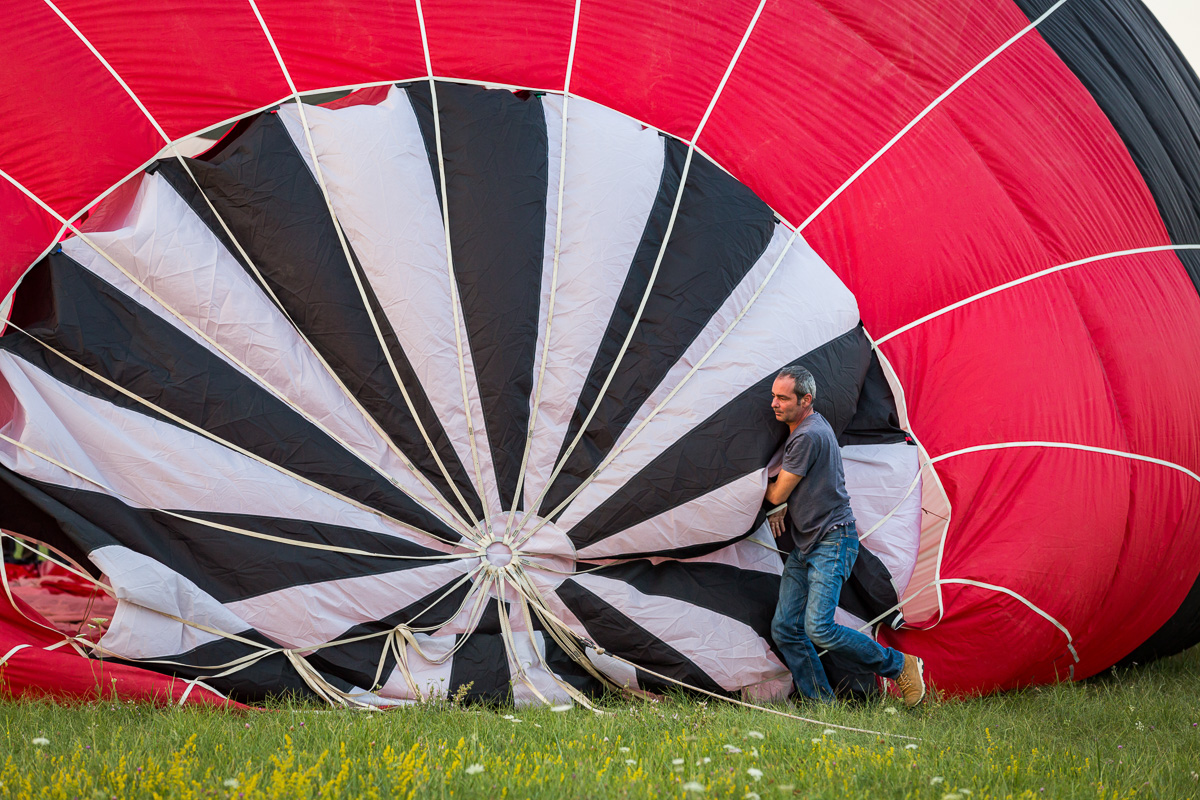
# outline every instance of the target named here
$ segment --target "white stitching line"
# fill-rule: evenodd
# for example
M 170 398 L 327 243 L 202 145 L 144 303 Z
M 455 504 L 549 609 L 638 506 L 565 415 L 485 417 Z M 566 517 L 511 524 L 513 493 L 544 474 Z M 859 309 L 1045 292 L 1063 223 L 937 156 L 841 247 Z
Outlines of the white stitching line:
M 1133 255 L 1184 250 L 1200 250 L 1200 244 L 1174 244 L 1136 248 L 1111 252 L 1085 258 L 1051 267 L 993 287 L 951 304 L 904 325 L 881 337 L 875 343 L 876 347 L 892 338 L 945 314 L 981 299 L 1042 277 L 1079 266 L 1110 259 Z

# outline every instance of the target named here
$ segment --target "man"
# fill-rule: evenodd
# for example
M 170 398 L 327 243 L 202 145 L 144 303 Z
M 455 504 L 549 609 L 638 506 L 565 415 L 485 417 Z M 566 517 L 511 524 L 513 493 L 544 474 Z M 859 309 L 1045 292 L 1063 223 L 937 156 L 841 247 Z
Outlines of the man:
M 807 369 L 796 366 L 783 368 L 772 385 L 772 408 L 777 419 L 790 427 L 780 473 L 765 493 L 769 508 L 787 502 L 787 507 L 768 519 L 775 537 L 787 536 L 786 520 L 790 518 L 794 548 L 785 562 L 777 607 L 772 624 L 772 634 L 792 674 L 796 688 L 803 696 L 821 702 L 831 702 L 835 696 L 818 657 L 818 649 L 831 651 L 862 666 L 865 670 L 897 681 L 907 707 L 917 706 L 925 696 L 922 660 L 882 646 L 867 635 L 835 623 L 834 614 L 842 588 L 858 555 L 859 542 L 855 521 L 846 489 L 840 450 L 831 426 L 812 406 L 816 391 L 815 379 Z

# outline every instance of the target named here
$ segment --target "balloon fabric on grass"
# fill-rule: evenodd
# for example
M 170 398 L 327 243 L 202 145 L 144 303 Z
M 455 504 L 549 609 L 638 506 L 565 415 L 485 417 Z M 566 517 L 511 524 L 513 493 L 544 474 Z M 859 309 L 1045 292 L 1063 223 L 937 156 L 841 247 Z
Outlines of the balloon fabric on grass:
M 102 639 L 46 651 L 31 608 L 0 602 L 0 651 L 13 693 L 79 685 L 99 657 L 150 682 L 183 678 L 243 701 L 286 690 L 372 706 L 460 692 L 486 701 L 584 702 L 607 687 L 660 691 L 678 684 L 749 699 L 782 696 L 790 681 L 768 635 L 782 564 L 763 523 L 762 494 L 786 430 L 769 415 L 769 384 L 781 366 L 800 362 L 817 375 L 817 406 L 838 433 L 863 549 L 838 617 L 926 660 L 928 678 L 951 693 L 989 691 L 1094 674 L 1119 662 L 1172 653 L 1199 640 L 1200 302 L 1200 86 L 1187 63 L 1137 0 L 1056 4 L 1006 1 L 983 4 L 739 3 L 698 19 L 656 4 L 429 4 L 348 12 L 256 2 L 243 7 L 28 4 L 4 56 L 21 89 L 0 102 L 16 134 L 0 158 L 4 291 L 18 281 L 0 348 L 0 525 L 111 587 L 118 608 Z M 827 661 L 846 691 L 874 692 L 874 679 Z M 234 121 L 235 127 L 204 152 L 192 135 Z M 322 106 L 293 100 L 347 87 L 356 91 Z M 175 48 L 150 57 L 151 39 Z

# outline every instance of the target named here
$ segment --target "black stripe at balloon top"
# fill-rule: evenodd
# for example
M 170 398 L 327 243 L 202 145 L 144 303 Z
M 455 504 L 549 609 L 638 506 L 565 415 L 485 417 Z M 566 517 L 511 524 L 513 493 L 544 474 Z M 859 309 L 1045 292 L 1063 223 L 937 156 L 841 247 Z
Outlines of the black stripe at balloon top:
M 1200 159 L 1196 155 L 1200 142 L 1200 81 L 1192 67 L 1141 0 L 1096 0 L 1086 3 L 1065 3 L 1038 26 L 1038 33 L 1085 86 L 1122 139 L 1155 200 L 1171 241 L 1176 244 L 1200 244 Z M 1176 251 L 1196 288 L 1200 292 L 1200 251 Z M 1052 6 L 1051 0 L 1013 0 L 1032 22 Z
M 462 537 L 392 483 L 290 407 L 207 348 L 61 253 L 54 253 L 40 263 L 28 286 L 43 289 L 53 300 L 44 319 L 21 321 L 29 336 L 13 331 L 0 339 L 0 347 L 23 358 L 66 385 L 114 405 L 175 425 L 174 421 L 156 412 L 155 407 L 291 472 L 446 541 L 457 541 Z M 140 402 L 95 379 L 49 350 L 47 344 L 93 372 L 148 402 Z
M 771 209 L 735 179 L 698 154 L 692 158 L 678 207 L 674 213 L 688 148 L 678 141 L 664 136 L 665 159 L 659 189 L 635 255 L 598 350 L 587 375 L 558 456 L 564 467 L 544 498 L 539 515 L 549 515 L 592 473 L 614 446 L 625 427 L 766 250 L 777 227 Z M 671 236 L 655 275 L 654 268 L 674 212 Z M 595 411 L 576 447 L 568 451 L 595 406 Z M 611 373 L 613 378 L 601 396 L 601 389 Z M 622 356 L 620 350 L 628 336 L 630 344 Z M 646 303 L 639 319 L 638 315 L 644 297 Z
M 436 132 L 429 84 L 421 82 L 406 87 L 422 134 L 439 200 L 443 170 L 446 184 L 446 210 L 454 273 L 502 508 L 520 508 L 521 497 L 514 501 L 528 433 L 545 255 L 548 177 L 548 136 L 541 100 L 535 96 L 454 84 L 437 83 L 438 116 Z M 436 133 L 441 135 L 440 170 Z
M 1087 3 L 1066 3 L 1040 24 L 1037 31 L 1088 90 L 1123 141 L 1155 201 L 1173 244 L 1200 244 L 1200 83 L 1195 71 L 1141 0 L 1097 0 Z M 1146 660 L 1176 653 L 1200 642 L 1200 625 L 1195 622 L 1200 604 L 1200 576 L 1182 604 L 1160 629 L 1154 633 L 1125 660 Z M 1175 251 L 1194 285 L 1200 292 L 1200 250 Z M 1050 8 L 1050 0 L 1013 0 L 1031 21 Z
M 156 168 L 236 258 L 242 260 L 205 200 L 210 201 L 290 318 L 314 346 L 350 392 L 403 453 L 447 499 L 454 496 L 421 431 L 423 427 L 455 487 L 477 518 L 483 513 L 473 480 L 457 455 L 353 252 L 348 265 L 321 189 L 278 115 L 267 113 L 246 128 L 236 144 L 221 149 L 210 161 L 188 160 L 189 168 L 205 193 L 202 197 L 191 177 L 174 161 L 160 161 Z M 415 415 L 410 411 L 396 375 L 412 403 Z M 355 274 L 368 301 L 364 306 Z M 387 355 L 397 370 L 394 377 Z

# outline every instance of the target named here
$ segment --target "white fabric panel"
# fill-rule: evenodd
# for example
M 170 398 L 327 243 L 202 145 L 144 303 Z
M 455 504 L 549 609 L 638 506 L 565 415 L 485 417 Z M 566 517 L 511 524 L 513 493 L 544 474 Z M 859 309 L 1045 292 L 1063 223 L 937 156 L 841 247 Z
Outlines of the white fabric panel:
M 105 402 L 60 383 L 45 373 L 8 352 L 0 351 L 0 373 L 6 378 L 19 406 L 5 434 L 110 488 L 124 502 L 136 507 L 238 513 L 330 523 L 405 538 L 444 552 L 451 546 L 432 537 L 358 508 L 185 429 Z M 0 441 L 0 463 L 29 478 L 93 492 L 101 489 L 20 448 Z
M 751 536 L 714 552 L 693 558 L 681 559 L 654 557 L 649 559 L 654 565 L 669 561 L 676 561 L 680 563 L 719 563 L 742 569 L 777 575 L 782 575 L 783 560 L 776 547 L 768 526 L 765 522 Z
M 223 637 L 182 623 L 162 614 L 170 614 L 227 634 L 241 634 L 251 626 L 195 584 L 154 559 L 118 545 L 96 548 L 88 556 L 108 577 L 119 602 L 109 628 L 99 642 L 103 647 L 121 656 L 134 659 L 168 658 Z
M 582 574 L 575 577 L 576 582 L 633 620 L 640 626 L 688 658 L 726 690 L 736 690 L 748 684 L 775 677 L 783 666 L 771 651 L 767 642 L 748 626 L 736 620 L 706 609 L 671 598 L 643 594 L 628 584 L 593 574 Z
M 393 87 L 383 104 L 353 106 L 337 110 L 306 105 L 305 113 L 328 192 L 349 244 L 363 268 L 385 314 L 458 455 L 474 482 L 475 474 L 460 381 L 442 217 L 425 144 L 406 92 Z M 468 394 L 483 485 L 480 493 L 499 514 L 497 487 L 469 345 L 460 307 L 458 313 Z M 313 168 L 304 128 L 294 104 L 285 104 L 278 113 L 307 164 Z
M 609 558 L 631 553 L 648 552 L 723 541 L 742 535 L 750 526 L 761 507 L 767 483 L 765 469 L 751 473 L 695 499 L 617 533 L 579 551 L 579 559 Z
M 550 325 L 548 354 L 524 488 L 525 505 L 528 509 L 545 487 L 559 453 L 582 388 L 608 324 L 658 192 L 665 155 L 664 144 L 657 132 L 602 106 L 573 96 L 569 102 L 561 244 L 553 319 Z M 547 94 L 543 99 L 552 153 L 561 131 L 562 97 Z M 545 275 L 550 276 L 553 266 L 554 230 L 553 214 L 557 212 L 557 183 L 550 186 Z M 545 334 L 543 326 L 535 369 L 540 369 Z M 545 310 L 549 303 L 549 288 L 546 284 L 541 305 Z
M 797 238 L 762 294 L 705 363 L 667 404 L 663 401 L 744 308 L 782 252 L 791 233 L 779 225 L 764 254 L 630 422 L 616 446 L 625 448 L 569 506 L 557 523 L 566 530 L 576 524 L 665 449 L 745 389 L 796 358 L 853 329 L 859 320 L 856 302 L 852 294 L 801 237 Z M 630 437 L 639 424 L 661 406 L 650 422 L 635 438 Z M 743 502 L 761 503 L 761 492 L 758 498 L 746 497 Z M 769 405 L 769 395 L 764 395 L 762 402 Z
M 395 479 L 402 489 L 448 521 L 449 514 L 396 456 L 283 315 L 209 229 L 159 175 L 149 175 L 142 182 L 126 227 L 115 231 L 89 234 L 98 247 L 192 324 L 262 378 L 265 383 L 349 445 L 359 458 L 376 466 Z M 219 352 L 86 244 L 75 237 L 63 243 L 64 253 L 211 352 Z
M 920 469 L 918 448 L 905 443 L 874 445 L 854 445 L 841 448 L 847 488 L 861 538 L 894 509 L 894 514 L 861 543 L 880 559 L 890 572 L 899 597 L 903 598 L 913 572 L 920 540 L 921 514 L 921 482 L 909 493 L 910 488 Z
M 377 575 L 363 576 L 291 587 L 226 604 L 227 608 L 261 632 L 286 647 L 304 649 L 334 640 L 355 625 L 382 618 L 417 601 L 468 572 L 468 559 L 432 562 L 426 566 Z

